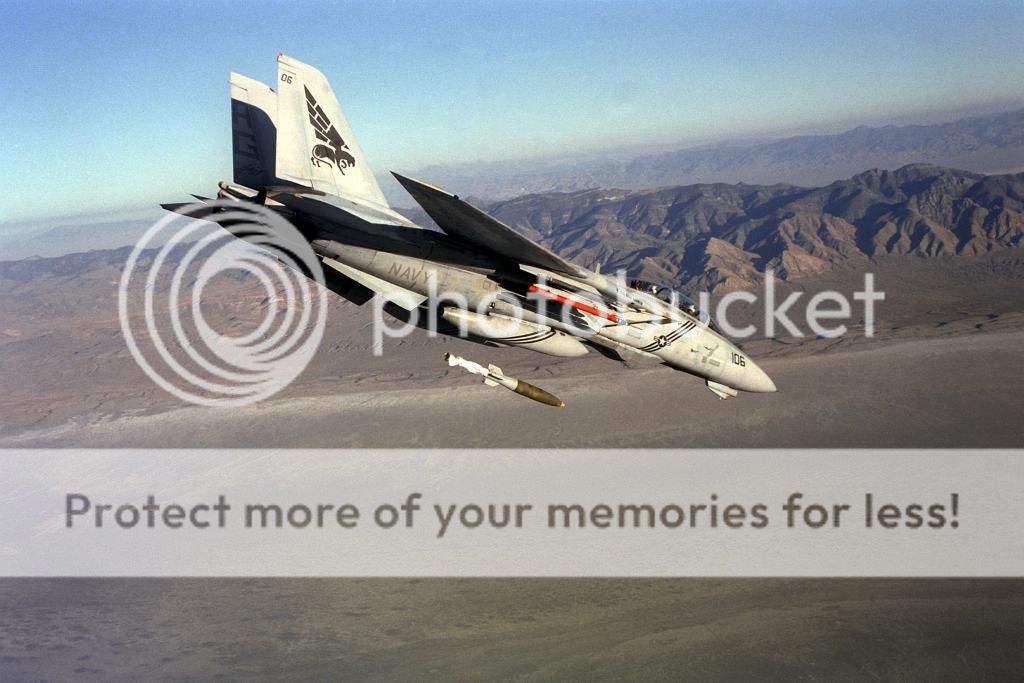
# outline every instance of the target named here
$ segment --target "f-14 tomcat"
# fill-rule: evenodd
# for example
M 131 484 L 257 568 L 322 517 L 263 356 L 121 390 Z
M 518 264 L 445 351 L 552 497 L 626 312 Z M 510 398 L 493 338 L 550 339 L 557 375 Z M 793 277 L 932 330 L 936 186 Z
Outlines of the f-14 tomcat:
M 277 90 L 233 72 L 230 77 L 233 142 L 234 182 L 221 182 L 218 197 L 261 204 L 283 215 L 303 233 L 325 266 L 330 289 L 361 305 L 377 294 L 387 299 L 396 313 L 430 310 L 474 341 L 497 346 L 513 346 L 555 356 L 580 357 L 593 350 L 631 365 L 649 359 L 704 379 L 711 390 L 722 399 L 746 392 L 773 392 L 777 389 L 767 374 L 716 329 L 692 304 L 651 283 L 610 277 L 569 262 L 453 194 L 425 182 L 393 174 L 442 231 L 418 226 L 389 206 L 326 78 L 317 69 L 284 55 L 278 55 Z M 437 298 L 437 293 L 460 293 L 459 304 Z M 491 365 L 489 371 L 496 379 L 501 370 Z M 184 205 L 164 205 L 177 211 Z

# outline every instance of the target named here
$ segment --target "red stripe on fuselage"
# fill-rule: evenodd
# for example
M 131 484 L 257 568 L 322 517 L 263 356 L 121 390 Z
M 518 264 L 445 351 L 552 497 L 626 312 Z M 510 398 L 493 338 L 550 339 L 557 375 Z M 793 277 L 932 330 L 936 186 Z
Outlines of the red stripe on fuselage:
M 620 318 L 613 314 L 599 309 L 593 306 L 574 300 L 568 298 L 540 288 L 535 285 L 531 285 L 528 291 L 540 294 L 559 303 L 566 304 L 574 308 L 608 320 L 615 323 L 620 323 Z

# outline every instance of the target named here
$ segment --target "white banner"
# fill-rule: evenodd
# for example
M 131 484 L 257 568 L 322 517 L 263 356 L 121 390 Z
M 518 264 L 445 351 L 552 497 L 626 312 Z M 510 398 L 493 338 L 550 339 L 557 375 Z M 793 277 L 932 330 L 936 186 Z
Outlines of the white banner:
M 876 450 L 2 450 L 0 456 L 0 576 L 644 576 L 748 576 L 857 577 L 1024 576 L 1024 495 L 1024 451 Z

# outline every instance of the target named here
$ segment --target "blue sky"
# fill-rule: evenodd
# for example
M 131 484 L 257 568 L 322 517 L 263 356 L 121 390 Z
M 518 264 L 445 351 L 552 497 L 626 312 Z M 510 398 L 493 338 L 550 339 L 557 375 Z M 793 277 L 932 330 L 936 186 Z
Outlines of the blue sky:
M 5 189 L 0 231 L 44 217 L 115 210 L 182 198 L 187 191 L 210 192 L 217 180 L 231 176 L 228 74 L 231 69 L 272 84 L 279 50 L 316 66 L 328 76 L 375 170 L 412 169 L 430 164 L 518 158 L 604 148 L 693 141 L 880 123 L 942 111 L 1024 101 L 1024 2 L 641 2 L 613 1 L 280 3 L 276 2 L 62 2 L 16 3 L 0 0 L 5 74 L 0 85 L 0 183 Z

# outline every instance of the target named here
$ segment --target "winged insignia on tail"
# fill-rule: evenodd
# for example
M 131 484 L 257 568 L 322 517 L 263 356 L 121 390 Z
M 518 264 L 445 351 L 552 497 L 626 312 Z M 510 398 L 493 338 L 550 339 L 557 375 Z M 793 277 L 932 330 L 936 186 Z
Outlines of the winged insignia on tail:
M 318 167 L 324 163 L 335 166 L 344 174 L 344 169 L 355 165 L 355 158 L 348 151 L 348 146 L 311 93 L 308 88 L 304 88 L 308 112 L 310 121 L 314 128 L 316 138 L 327 144 L 318 144 L 314 146 L 312 151 L 311 162 Z

